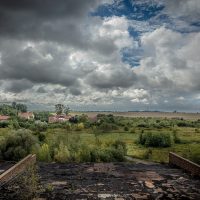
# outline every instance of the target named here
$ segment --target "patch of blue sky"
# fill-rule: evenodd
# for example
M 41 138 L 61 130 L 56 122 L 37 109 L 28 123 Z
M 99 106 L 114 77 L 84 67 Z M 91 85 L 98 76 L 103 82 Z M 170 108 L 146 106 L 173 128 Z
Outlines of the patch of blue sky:
M 136 49 L 132 48 L 134 49 L 127 48 L 123 48 L 121 51 L 122 59 L 123 62 L 128 64 L 132 67 L 136 67 L 140 65 L 140 61 L 142 57 L 143 51 L 141 48 Z
M 148 1 L 152 3 L 148 3 L 148 2 L 141 0 L 140 1 L 124 0 L 122 1 L 116 0 L 112 3 L 114 4 L 104 4 L 99 6 L 95 12 L 91 13 L 91 15 L 96 16 L 104 17 L 117 16 L 125 16 L 128 18 L 126 19 L 137 20 L 142 21 L 150 19 L 150 18 L 155 16 L 165 7 L 162 5 L 160 5 L 152 1 Z
M 139 39 L 141 35 L 142 31 L 136 30 L 134 27 L 130 26 L 128 28 L 129 35 L 133 37 L 135 40 L 139 40 Z
M 200 27 L 200 21 L 196 21 L 196 22 L 191 23 L 191 26 L 195 26 Z

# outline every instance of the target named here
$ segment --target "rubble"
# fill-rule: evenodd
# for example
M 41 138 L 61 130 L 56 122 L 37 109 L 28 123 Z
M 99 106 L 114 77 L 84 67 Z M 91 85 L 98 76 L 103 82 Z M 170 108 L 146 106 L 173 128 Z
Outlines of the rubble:
M 47 191 L 52 194 L 48 195 L 46 190 L 38 194 L 40 198 L 48 197 L 48 199 L 102 199 L 142 199 L 200 199 L 200 180 L 193 178 L 187 174 L 186 174 L 180 169 L 172 168 L 167 165 L 157 164 L 152 163 L 147 165 L 143 163 L 131 164 L 133 163 L 103 163 L 61 164 L 56 163 L 48 164 L 41 163 L 43 164 L 39 164 L 40 184 L 43 186 L 54 183 L 52 191 Z

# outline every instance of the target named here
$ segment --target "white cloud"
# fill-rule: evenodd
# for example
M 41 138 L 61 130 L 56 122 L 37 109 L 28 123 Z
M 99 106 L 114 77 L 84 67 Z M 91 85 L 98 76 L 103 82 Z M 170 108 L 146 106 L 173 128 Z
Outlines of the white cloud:
M 199 89 L 200 82 L 198 77 L 200 77 L 200 71 L 199 67 L 200 59 L 198 55 L 199 49 L 200 37 L 200 33 L 192 33 L 187 35 L 183 35 L 179 33 L 169 30 L 163 27 L 162 27 L 150 33 L 147 33 L 142 36 L 141 41 L 142 46 L 145 52 L 145 57 L 141 60 L 140 65 L 135 71 L 137 75 L 145 76 L 150 87 L 159 88 L 165 90 L 177 90 L 181 91 L 187 90 L 187 91 L 191 90 Z
M 165 5 L 168 12 L 173 16 L 188 17 L 188 19 L 198 21 L 200 18 L 200 4 L 199 0 L 175 0 L 177 1 L 171 0 L 167 0 L 166 2 L 165 0 Z

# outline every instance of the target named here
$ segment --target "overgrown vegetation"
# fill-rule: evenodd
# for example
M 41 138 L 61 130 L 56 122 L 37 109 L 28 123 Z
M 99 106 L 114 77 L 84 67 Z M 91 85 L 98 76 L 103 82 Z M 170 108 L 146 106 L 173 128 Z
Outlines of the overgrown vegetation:
M 147 147 L 171 147 L 174 141 L 174 138 L 168 133 L 162 133 L 158 132 L 152 133 L 153 132 L 149 132 L 145 133 L 140 133 L 139 138 L 139 144 L 145 145 Z
M 125 155 L 142 159 L 146 159 L 159 162 L 168 162 L 168 152 L 173 151 L 198 163 L 199 163 L 200 135 L 200 120 L 192 121 L 181 119 L 137 118 L 118 117 L 111 115 L 98 114 L 93 121 L 85 114 L 79 115 L 74 114 L 68 122 L 48 124 L 48 118 L 51 112 L 35 112 L 35 120 L 29 120 L 21 119 L 13 115 L 8 122 L 0 122 L 0 159 L 11 160 L 18 160 L 29 153 L 36 153 L 38 160 L 48 162 L 54 161 L 59 162 L 99 162 L 124 161 Z M 6 113 L 11 113 L 11 111 L 6 111 Z M 2 108 L 6 110 L 8 108 Z

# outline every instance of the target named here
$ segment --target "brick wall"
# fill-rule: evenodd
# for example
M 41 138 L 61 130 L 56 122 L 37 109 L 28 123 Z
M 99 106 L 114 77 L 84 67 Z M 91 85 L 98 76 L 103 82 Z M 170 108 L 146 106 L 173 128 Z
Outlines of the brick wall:
M 169 163 L 170 165 L 174 165 L 179 167 L 189 172 L 193 175 L 196 176 L 200 176 L 200 165 L 197 164 L 176 154 L 171 152 L 169 154 Z
M 0 186 L 9 181 L 21 173 L 25 170 L 30 166 L 36 163 L 36 155 L 33 155 L 31 154 L 29 155 L 23 159 L 13 166 L 0 175 Z

